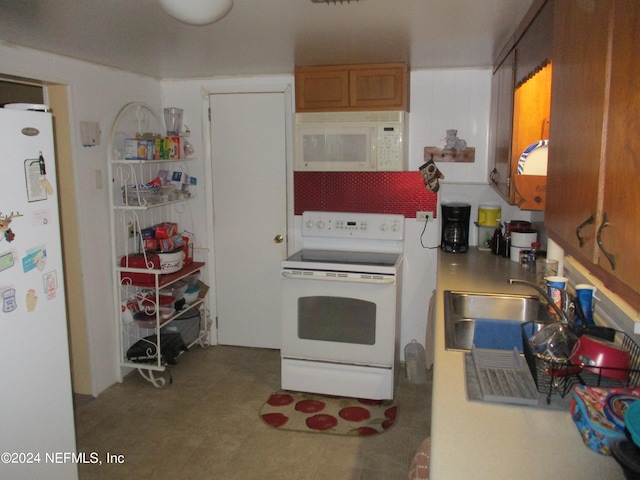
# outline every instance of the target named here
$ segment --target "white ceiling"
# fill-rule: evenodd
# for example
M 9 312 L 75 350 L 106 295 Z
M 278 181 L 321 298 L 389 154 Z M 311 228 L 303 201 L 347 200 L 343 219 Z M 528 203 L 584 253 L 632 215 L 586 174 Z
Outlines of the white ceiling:
M 533 0 L 364 0 L 330 4 L 314 4 L 309 0 L 235 0 L 231 13 L 217 23 L 199 27 L 185 25 L 171 18 L 158 7 L 157 0 L 0 0 L 0 40 L 8 44 L 16 44 L 160 78 L 189 78 L 225 75 L 274 74 L 292 73 L 295 65 L 308 65 L 407 61 L 412 68 L 478 67 L 491 65 L 496 53 L 514 31 Z

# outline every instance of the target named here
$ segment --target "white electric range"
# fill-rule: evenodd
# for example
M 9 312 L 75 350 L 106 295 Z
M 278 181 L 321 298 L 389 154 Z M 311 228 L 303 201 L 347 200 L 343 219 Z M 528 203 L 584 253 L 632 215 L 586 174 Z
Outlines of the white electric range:
M 282 389 L 373 399 L 392 399 L 399 360 L 399 320 L 403 255 L 404 219 L 403 215 L 333 212 L 304 212 L 302 218 L 302 249 L 282 262 Z

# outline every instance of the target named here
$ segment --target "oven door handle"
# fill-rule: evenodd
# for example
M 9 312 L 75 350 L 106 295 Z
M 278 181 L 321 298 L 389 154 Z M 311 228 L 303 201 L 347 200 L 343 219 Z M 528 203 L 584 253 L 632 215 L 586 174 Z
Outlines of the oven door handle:
M 322 276 L 311 274 L 312 275 L 299 274 L 295 274 L 284 270 L 281 274 L 283 278 L 286 278 L 300 280 L 321 280 L 325 281 L 348 282 L 358 283 L 381 284 L 386 285 L 395 284 L 396 280 L 395 277 L 390 277 L 374 278 L 366 277 L 344 276 Z

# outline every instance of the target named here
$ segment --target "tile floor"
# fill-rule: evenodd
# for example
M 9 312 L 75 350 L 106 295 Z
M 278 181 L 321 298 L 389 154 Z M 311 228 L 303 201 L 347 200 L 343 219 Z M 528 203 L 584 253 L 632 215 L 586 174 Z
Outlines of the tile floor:
M 344 480 L 403 480 L 407 478 L 408 467 L 417 447 L 430 431 L 431 375 L 425 385 L 413 385 L 406 381 L 402 371 L 396 395 L 400 407 L 396 425 L 383 434 L 361 438 L 276 430 L 260 421 L 258 411 L 268 396 L 280 386 L 280 366 L 279 351 L 253 348 L 214 346 L 206 349 L 196 348 L 179 358 L 176 366 L 172 367 L 173 383 L 157 390 L 136 372 L 126 377 L 123 383 L 112 386 L 95 399 L 77 398 L 75 412 L 78 452 L 97 452 L 103 465 L 79 465 L 80 480 L 106 479 L 110 480 L 160 478 L 164 480 L 204 479 L 227 480 L 287 480 Z M 124 464 L 104 463 L 107 454 L 123 456 Z

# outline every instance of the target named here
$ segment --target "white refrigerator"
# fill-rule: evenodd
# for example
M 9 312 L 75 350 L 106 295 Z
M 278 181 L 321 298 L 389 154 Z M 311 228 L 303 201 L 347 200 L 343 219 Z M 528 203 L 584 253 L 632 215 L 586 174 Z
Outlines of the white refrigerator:
M 76 448 L 66 310 L 52 122 L 52 114 L 41 111 L 23 111 L 0 108 L 0 365 L 2 369 L 0 384 L 0 478 L 15 479 L 78 479 Z

